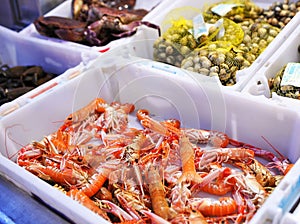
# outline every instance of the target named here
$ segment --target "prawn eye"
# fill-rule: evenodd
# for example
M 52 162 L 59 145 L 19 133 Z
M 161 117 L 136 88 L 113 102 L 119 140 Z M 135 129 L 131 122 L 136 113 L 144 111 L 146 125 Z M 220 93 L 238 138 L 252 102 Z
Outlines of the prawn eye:
M 145 109 L 141 109 L 137 111 L 136 115 L 138 119 L 139 121 L 140 119 L 140 121 L 144 119 L 144 117 L 149 115 L 149 111 Z

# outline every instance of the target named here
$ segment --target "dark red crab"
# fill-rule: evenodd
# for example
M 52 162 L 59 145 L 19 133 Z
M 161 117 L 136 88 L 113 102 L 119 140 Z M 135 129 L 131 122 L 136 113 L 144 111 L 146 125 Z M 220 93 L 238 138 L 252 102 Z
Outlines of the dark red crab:
M 156 25 L 142 20 L 149 11 L 142 9 L 126 9 L 120 10 L 115 8 L 104 6 L 102 0 L 100 5 L 99 0 L 73 0 L 73 4 L 77 3 L 76 7 L 82 7 L 78 15 L 77 15 L 78 9 L 72 5 L 73 14 L 78 16 L 79 14 L 79 19 L 71 18 L 67 18 L 55 16 L 40 17 L 33 23 L 40 34 L 51 37 L 56 37 L 65 40 L 79 43 L 91 46 L 102 46 L 108 44 L 110 41 L 124 37 L 130 36 L 136 33 L 138 27 L 142 25 L 157 29 L 160 36 L 160 28 Z M 82 5 L 78 4 L 82 2 Z
M 129 9 L 129 10 L 133 9 L 136 3 L 136 0 L 72 0 L 71 9 L 73 18 L 77 20 L 86 21 L 86 19 L 88 12 L 89 8 L 94 7 L 105 7 L 114 8 L 120 10 Z
M 60 38 L 60 39 L 79 43 L 85 41 L 84 32 L 86 29 L 87 23 L 68 18 L 61 17 L 55 16 L 40 16 L 39 18 L 34 21 L 34 23 L 35 27 L 40 34 L 46 36 Z
M 92 7 L 90 11 L 88 19 L 88 23 L 93 22 L 88 26 L 87 33 L 87 37 L 89 41 L 95 45 L 103 45 L 107 43 L 106 38 L 101 37 L 104 35 L 109 38 L 116 39 L 133 35 L 137 30 L 138 26 L 144 25 L 158 30 L 158 34 L 160 35 L 160 28 L 156 25 L 146 21 L 142 21 L 143 17 L 148 13 L 147 11 L 142 9 L 132 10 L 125 10 L 119 11 L 118 9 L 103 7 Z

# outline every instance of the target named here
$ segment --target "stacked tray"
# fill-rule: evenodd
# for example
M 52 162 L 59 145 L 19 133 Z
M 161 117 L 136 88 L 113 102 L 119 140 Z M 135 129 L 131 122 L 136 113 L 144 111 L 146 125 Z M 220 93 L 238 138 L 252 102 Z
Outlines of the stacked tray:
M 86 54 L 100 52 L 106 52 L 106 51 L 122 45 L 130 51 L 130 53 L 136 56 L 154 60 L 153 59 L 153 46 L 158 37 L 158 33 L 157 30 L 143 25 L 139 26 L 136 33 L 132 36 L 123 38 L 109 42 L 108 44 L 100 47 L 94 46 L 89 47 L 85 45 L 50 37 L 46 37 L 38 33 L 33 23 L 20 32 L 21 35 L 42 40 L 46 40 L 45 45 L 63 45 L 67 50 L 74 47 L 79 49 Z M 208 5 L 204 2 L 190 1 L 176 1 L 176 2 L 165 0 L 163 1 L 155 1 L 150 3 L 146 3 L 142 1 L 137 1 L 135 8 L 138 9 L 142 8 L 151 11 L 141 20 L 160 26 L 162 33 L 166 31 L 166 26 L 167 28 L 173 18 L 177 19 L 180 15 L 185 17 L 187 19 L 191 19 L 198 13 L 204 10 L 209 5 L 223 2 L 218 0 L 210 1 Z M 228 87 L 230 89 L 240 91 L 257 70 L 274 52 L 296 27 L 298 25 L 300 16 L 298 15 L 289 22 L 287 26 L 283 29 L 269 45 L 250 66 L 244 69 L 237 71 L 236 76 L 236 83 Z M 69 18 L 72 18 L 71 6 L 72 0 L 68 0 L 50 12 L 45 16 L 57 16 Z M 273 1 L 263 1 L 257 0 L 252 2 L 263 8 L 271 7 Z M 66 56 L 67 52 L 63 52 L 62 55 Z M 173 12 L 175 9 L 175 16 L 173 16 Z M 177 9 L 180 9 L 178 13 Z
M 298 40 L 299 34 L 298 28 L 300 14 L 298 13 L 249 68 L 237 72 L 237 83 L 230 87 L 224 88 L 217 78 L 206 76 L 153 60 L 153 44 L 157 37 L 156 31 L 145 27 L 140 28 L 134 36 L 113 42 L 106 46 L 98 48 L 82 46 L 74 43 L 43 37 L 36 32 L 32 24 L 18 34 L 1 27 L 0 37 L 7 43 L 0 47 L 1 60 L 10 64 L 26 64 L 30 60 L 38 65 L 42 64 L 50 71 L 62 74 L 49 82 L 0 107 L 0 127 L 3 133 L 0 137 L 0 172 L 30 194 L 38 197 L 48 205 L 59 211 L 76 223 L 104 223 L 105 220 L 52 187 L 47 183 L 28 172 L 16 164 L 16 155 L 19 149 L 34 140 L 40 141 L 43 137 L 57 130 L 68 115 L 98 97 L 104 98 L 108 102 L 118 101 L 124 103 L 133 103 L 137 109 L 147 108 L 151 113 L 163 119 L 176 118 L 182 122 L 182 126 L 187 127 L 221 131 L 233 138 L 271 151 L 276 148 L 295 165 L 279 184 L 249 222 L 253 224 L 266 222 L 280 223 L 290 211 L 298 198 L 299 180 L 294 177 L 299 177 L 300 155 L 299 124 L 300 120 L 297 102 L 293 99 L 286 99 L 274 94 L 271 99 L 267 87 L 267 79 L 288 60 L 295 60 L 297 53 L 290 54 Z M 146 16 L 145 20 L 162 25 L 166 15 L 170 10 L 187 5 L 200 8 L 204 7 L 204 3 L 181 1 L 172 2 L 165 0 Z M 62 15 L 70 17 L 70 1 L 66 1 L 48 15 Z M 253 1 L 266 8 L 268 3 Z M 109 48 L 107 52 L 99 54 L 99 50 Z M 32 53 L 31 57 L 26 57 L 26 52 Z M 272 143 L 271 147 L 262 137 Z M 211 1 L 216 3 L 221 1 Z
M 36 71 L 37 77 L 41 76 L 35 81 L 41 80 L 33 84 L 29 84 L 30 88 L 26 89 L 27 85 L 19 83 L 16 85 L 11 84 L 12 88 L 5 85 L 1 86 L 4 92 L 6 88 L 10 88 L 16 91 L 16 93 L 9 97 L 15 98 L 19 95 L 17 91 L 21 91 L 27 96 L 27 92 L 34 86 L 34 90 L 30 92 L 29 99 L 36 97 L 39 94 L 56 86 L 57 82 L 55 78 L 66 71 L 78 66 L 83 65 L 85 62 L 84 58 L 88 57 L 83 55 L 82 51 L 76 48 L 70 48 L 66 52 L 64 46 L 60 45 L 51 45 L 51 43 L 47 45 L 44 41 L 38 39 L 34 39 L 20 35 L 16 32 L 8 29 L 0 25 L 0 56 L 1 70 L 5 71 L 6 68 L 29 67 L 40 67 L 43 71 L 44 74 L 48 74 L 47 80 L 51 80 L 46 82 L 42 81 L 42 76 L 37 69 Z M 30 101 L 21 101 L 17 99 L 5 104 L 1 104 L 2 107 L 12 108 L 17 108 Z M 19 77 L 20 82 L 24 82 L 26 78 L 25 75 L 16 73 Z M 17 90 L 15 88 L 22 86 L 26 88 Z M 11 80 L 6 81 L 11 83 L 16 82 Z M 5 74 L 1 74 L 2 78 L 5 78 Z M 32 71 L 29 76 L 34 76 Z M 1 96 L 1 100 L 4 100 L 4 96 Z M 88 55 L 92 57 L 93 53 Z M 63 52 L 64 52 L 68 55 L 66 56 Z M 14 77 L 14 74 L 10 75 Z
M 175 1 L 177 2 L 166 1 L 159 5 L 156 11 L 151 14 L 152 18 L 151 19 L 152 22 L 161 25 L 162 33 L 170 27 L 171 23 L 175 21 L 182 16 L 183 18 L 188 19 L 193 19 L 198 13 L 203 11 L 210 5 L 221 3 L 222 1 L 215 0 L 208 3 L 204 2 L 190 1 Z M 275 50 L 279 48 L 286 39 L 287 37 L 291 35 L 291 32 L 295 30 L 299 23 L 300 16 L 298 12 L 293 18 L 279 33 L 276 37 L 260 55 L 256 59 L 250 66 L 244 69 L 240 70 L 236 73 L 236 81 L 235 85 L 223 87 L 233 90 L 237 91 L 241 91 L 245 85 L 253 76 L 260 67 L 274 54 Z M 152 38 L 155 37 L 155 30 L 146 29 L 142 32 L 138 32 L 133 38 L 134 39 L 132 42 L 134 47 L 136 41 L 139 45 L 139 41 L 143 40 L 147 40 L 149 44 L 145 46 L 150 46 L 152 47 L 147 49 L 143 48 L 144 52 L 140 50 L 137 54 L 137 56 L 144 57 L 149 59 L 153 59 L 153 46 L 157 38 Z M 272 6 L 273 1 L 252 1 L 257 5 L 267 9 Z
M 49 42 L 54 45 L 58 44 L 60 45 L 64 45 L 66 49 L 71 48 L 76 48 L 80 49 L 84 52 L 94 51 L 97 52 L 104 52 L 113 47 L 125 44 L 131 42 L 131 37 L 126 38 L 122 38 L 118 40 L 115 40 L 110 42 L 104 46 L 89 46 L 69 41 L 61 40 L 61 39 L 44 36 L 39 33 L 33 24 L 31 24 L 19 32 L 24 36 L 45 40 Z M 50 13 L 45 14 L 45 17 L 50 16 L 55 16 L 67 18 L 72 18 L 72 0 L 66 0 L 61 4 L 57 7 L 49 12 Z M 147 21 L 152 18 L 151 14 L 155 12 L 157 6 L 164 0 L 157 0 L 149 2 L 147 1 L 138 0 L 135 4 L 134 9 L 144 9 L 150 11 L 144 16 L 143 20 Z M 156 37 L 158 34 L 156 31 Z
M 228 90 L 223 91 L 219 84 L 205 76 L 201 76 L 178 68 L 173 68 L 173 72 L 155 69 L 155 65 L 160 63 L 125 55 L 121 55 L 119 50 L 118 55 L 110 54 L 92 61 L 83 69 L 67 71 L 57 78 L 57 86 L 32 99 L 26 104 L 10 113 L 3 115 L 0 120 L 3 135 L 1 135 L 0 143 L 2 147 L 0 159 L 1 163 L 0 170 L 11 180 L 31 194 L 37 196 L 48 205 L 60 211 L 70 219 L 77 223 L 87 223 L 104 222 L 102 218 L 78 204 L 40 179 L 16 165 L 16 154 L 21 145 L 25 145 L 36 139 L 40 140 L 45 136 L 57 130 L 63 120 L 72 112 L 84 106 L 97 97 L 101 97 L 110 102 L 114 101 L 135 103 L 136 109 L 146 108 L 160 118 L 173 118 L 180 119 L 182 126 L 205 129 L 223 131 L 233 138 L 265 149 L 272 150 L 270 146 L 262 139 L 262 135 L 285 156 L 291 160 L 295 165 L 278 186 L 253 218 L 252 223 L 261 223 L 261 220 L 273 220 L 275 224 L 283 215 L 277 211 L 285 211 L 280 207 L 283 202 L 290 204 L 288 196 L 290 192 L 297 184 L 294 177 L 299 176 L 298 165 L 299 167 L 300 143 L 297 134 L 299 130 L 299 114 L 286 108 L 258 101 L 253 97 L 244 96 L 242 93 Z M 77 72 L 77 76 L 69 80 L 68 78 Z M 26 96 L 22 96 L 21 100 L 28 100 Z M 255 114 L 252 112 L 255 107 Z

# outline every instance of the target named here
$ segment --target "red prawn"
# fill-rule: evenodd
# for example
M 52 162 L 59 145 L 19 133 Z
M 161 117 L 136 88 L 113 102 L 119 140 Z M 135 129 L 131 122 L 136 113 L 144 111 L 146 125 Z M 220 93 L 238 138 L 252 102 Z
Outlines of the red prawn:
M 186 136 L 182 136 L 180 142 L 180 155 L 182 163 L 182 175 L 179 177 L 178 182 L 179 183 L 188 181 L 192 181 L 196 183 L 200 183 L 202 182 L 202 178 L 196 171 L 195 162 L 194 157 L 195 159 L 194 150 L 189 140 Z
M 26 167 L 27 170 L 33 173 L 35 173 L 41 178 L 47 180 L 51 180 L 57 183 L 63 184 L 74 185 L 77 183 L 77 178 L 76 178 L 72 169 L 67 169 L 61 170 L 55 167 L 49 166 L 44 166 L 40 164 L 33 164 Z
M 231 174 L 231 170 L 229 167 L 225 167 L 212 172 L 212 173 L 213 174 L 209 174 L 205 177 L 203 177 L 203 182 L 199 184 L 194 185 L 191 189 L 192 192 L 196 190 L 193 189 L 201 190 L 208 193 L 215 195 L 224 195 L 229 192 L 232 191 L 233 187 L 234 186 L 230 183 L 226 181 L 226 177 L 227 177 Z M 206 181 L 206 178 L 211 179 L 214 178 L 215 175 L 217 175 L 217 177 L 215 180 L 211 181 L 210 180 Z M 212 178 L 209 177 L 209 175 L 213 176 L 212 177 Z
M 269 151 L 253 146 L 253 145 L 238 141 L 234 139 L 229 139 L 230 144 L 237 147 L 242 147 L 250 149 L 254 152 L 255 156 L 261 157 L 261 158 L 265 159 L 270 162 L 268 165 L 268 166 L 277 168 L 277 169 L 285 175 L 294 165 L 277 150 L 266 138 L 262 136 L 262 137 L 271 147 L 279 156 L 278 158 L 276 155 Z
M 202 198 L 191 203 L 193 209 L 200 211 L 204 216 L 224 216 L 228 215 L 233 214 L 235 213 L 237 209 L 237 205 L 234 199 L 230 197 L 222 197 L 218 199 L 220 200 L 216 200 L 209 198 Z
M 96 173 L 89 179 L 89 183 L 84 184 L 81 188 L 81 191 L 86 195 L 89 197 L 91 197 L 97 193 L 101 188 L 104 184 L 108 178 L 109 172 L 109 170 L 104 168 L 103 167 L 102 172 Z
M 176 213 L 175 211 L 171 209 L 168 205 L 167 199 L 166 199 L 164 186 L 161 180 L 159 172 L 152 166 L 151 166 L 149 171 L 148 172 L 149 191 L 152 205 L 152 210 L 153 208 L 154 213 L 167 220 L 175 217 Z
M 149 116 L 149 111 L 145 109 L 141 109 L 137 111 L 136 115 L 141 124 L 144 128 L 147 128 L 154 132 L 158 133 L 164 136 L 169 136 L 171 132 L 179 136 L 180 134 L 180 129 L 176 127 L 180 126 L 180 123 L 178 123 L 179 121 L 178 122 L 169 120 L 161 122 L 157 121 L 153 119 Z
M 72 113 L 65 119 L 64 123 L 60 128 L 61 130 L 65 130 L 71 126 L 72 124 L 76 124 L 81 122 L 85 120 L 92 114 L 96 112 L 99 113 L 103 113 L 105 109 L 104 109 L 102 105 L 105 104 L 106 106 L 106 102 L 104 99 L 100 98 L 97 98 L 92 101 L 86 106 Z
M 93 200 L 92 200 L 86 195 L 81 191 L 75 188 L 74 188 L 67 192 L 67 195 L 73 199 L 73 200 L 77 201 L 81 204 L 102 217 L 107 220 L 110 221 L 110 219 L 105 212 L 98 207 L 94 202 Z

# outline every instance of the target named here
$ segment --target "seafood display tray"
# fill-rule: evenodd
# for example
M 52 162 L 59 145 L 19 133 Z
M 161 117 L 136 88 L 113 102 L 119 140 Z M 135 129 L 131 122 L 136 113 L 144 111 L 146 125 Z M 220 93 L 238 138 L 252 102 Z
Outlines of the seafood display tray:
M 300 25 L 298 25 L 296 29 L 291 33 L 286 40 L 274 53 L 265 63 L 263 63 L 261 67 L 247 84 L 242 91 L 243 93 L 251 95 L 261 99 L 262 100 L 271 101 L 271 102 L 291 109 L 299 112 L 300 106 L 300 101 L 292 98 L 281 96 L 275 93 L 276 92 L 271 93 L 268 82 L 269 78 L 275 77 L 275 76 L 280 70 L 283 66 L 290 62 L 300 62 L 300 53 L 297 46 L 300 46 Z
M 58 45 L 64 47 L 66 51 L 59 53 L 67 57 L 69 48 L 76 48 L 80 49 L 84 52 L 87 59 L 95 57 L 93 56 L 88 56 L 89 54 L 93 55 L 100 52 L 105 52 L 108 50 L 122 46 L 129 49 L 132 54 L 136 56 L 148 59 L 153 59 L 153 43 L 158 37 L 157 29 L 153 29 L 143 26 L 139 27 L 137 33 L 130 37 L 122 38 L 118 40 L 115 40 L 104 46 L 98 47 L 89 47 L 84 45 L 71 42 L 43 36 L 37 32 L 33 24 L 30 24 L 29 26 L 20 31 L 20 35 L 34 39 L 38 39 L 45 42 L 45 49 L 50 44 L 51 46 Z M 254 62 L 251 66 L 245 69 L 238 71 L 236 75 L 236 84 L 232 86 L 223 87 L 236 91 L 241 91 L 245 85 L 252 77 L 261 66 L 264 63 L 271 57 L 276 49 L 280 47 L 285 40 L 295 28 L 299 22 L 300 15 L 294 17 L 289 23 L 269 45 L 259 57 Z M 151 1 L 151 3 L 143 1 L 137 1 L 136 8 L 141 8 L 150 9 L 155 6 L 156 7 L 143 18 L 144 21 L 148 21 L 161 27 L 163 32 L 164 26 L 164 20 L 170 11 L 177 8 L 190 6 L 198 9 L 202 9 L 206 6 L 208 2 L 203 1 L 181 0 L 179 1 L 167 0 L 161 1 Z M 51 11 L 45 15 L 47 16 L 61 16 L 71 18 L 71 0 L 67 0 Z M 271 5 L 275 1 L 270 1 L 254 0 L 253 2 L 261 7 L 266 8 Z M 212 4 L 220 2 L 220 0 L 209 1 L 209 4 Z M 49 54 L 56 55 L 56 53 L 52 52 L 51 47 L 49 49 Z
M 299 114 L 287 108 L 261 101 L 253 96 L 246 96 L 239 92 L 231 91 L 221 88 L 220 84 L 214 78 L 203 76 L 174 67 L 150 60 L 128 55 L 126 49 L 115 52 L 108 53 L 91 61 L 86 65 L 80 65 L 68 70 L 56 78 L 57 85 L 33 98 L 29 97 L 34 91 L 19 98 L 17 102 L 11 102 L 4 107 L 0 107 L 0 126 L 2 135 L 0 137 L 1 152 L 0 159 L 0 172 L 13 182 L 32 195 L 36 196 L 49 206 L 59 211 L 69 219 L 77 223 L 106 223 L 103 219 L 37 177 L 15 164 L 17 151 L 23 146 L 34 140 L 40 140 L 45 136 L 57 130 L 63 120 L 72 112 L 84 106 L 97 97 L 103 98 L 108 102 L 116 101 L 133 103 L 137 109 L 147 109 L 157 116 L 164 118 L 177 118 L 182 122 L 182 126 L 196 128 L 222 131 L 233 138 L 265 149 L 273 150 L 261 137 L 265 138 L 285 156 L 289 158 L 295 165 L 280 183 L 251 220 L 251 224 L 260 223 L 277 223 L 294 202 L 292 199 L 298 198 L 297 192 L 299 172 L 300 140 L 298 136 L 300 120 Z M 24 102 L 16 110 L 9 110 L 18 102 Z
M 294 17 L 282 30 L 276 37 L 268 46 L 251 65 L 250 67 L 240 70 L 236 74 L 236 84 L 232 86 L 223 86 L 230 90 L 241 91 L 248 82 L 254 75 L 257 71 L 274 53 L 285 41 L 291 34 L 296 28 L 300 22 L 300 13 L 297 13 Z M 161 4 L 157 8 L 151 15 L 150 21 L 161 26 L 162 32 L 163 33 L 165 28 L 168 27 L 166 21 L 169 22 L 170 18 L 178 19 L 180 15 L 187 19 L 192 19 L 196 14 L 195 10 L 189 9 L 189 7 L 196 9 L 202 10 L 208 4 L 214 4 L 220 2 L 219 0 L 205 1 L 181 0 L 175 2 L 171 0 L 166 0 Z M 153 30 L 145 28 L 132 37 L 132 41 L 131 43 L 134 47 L 135 42 L 139 44 L 137 46 L 141 47 L 139 41 L 147 40 L 148 42 L 144 51 L 139 50 L 137 56 L 144 57 L 144 58 L 153 59 L 153 44 L 155 40 L 156 32 Z M 268 1 L 254 0 L 253 2 L 259 6 L 263 8 L 267 8 L 276 1 Z M 188 11 L 189 10 L 189 14 L 185 16 L 183 8 L 185 7 Z M 177 11 L 172 16 L 168 14 L 174 10 Z M 175 10 L 182 8 L 182 10 Z M 294 0 L 289 2 L 295 2 Z
M 55 78 L 67 70 L 76 67 L 77 65 L 84 64 L 84 58 L 81 57 L 82 52 L 76 48 L 71 49 L 67 52 L 65 52 L 63 47 L 58 45 L 54 46 L 50 44 L 46 47 L 43 41 L 31 39 L 32 38 L 22 37 L 16 32 L 0 25 L 0 60 L 1 70 L 5 71 L 6 74 L 1 74 L 2 79 L 1 82 L 1 91 L 6 91 L 1 94 L 1 107 L 5 108 L 8 106 L 12 110 L 17 108 L 24 104 L 23 100 L 16 99 L 20 94 L 24 94 L 29 100 L 35 97 L 39 94 L 57 85 L 56 79 Z M 31 67 L 38 66 L 42 68 L 44 77 L 39 73 L 38 77 L 33 77 L 33 73 L 27 78 L 23 78 L 25 73 L 18 75 L 19 79 L 18 79 L 12 75 L 7 76 L 6 66 L 16 69 L 25 66 Z M 9 104 L 7 105 L 3 103 L 8 101 L 13 102 L 13 107 Z M 32 92 L 28 93 L 30 88 L 35 88 Z M 46 81 L 45 73 L 49 74 Z M 32 82 L 27 82 L 32 76 Z M 64 52 L 71 55 L 66 56 Z M 49 48 L 51 52 L 49 55 Z
M 33 23 L 32 23 L 20 31 L 20 35 L 23 35 L 31 38 L 35 38 L 48 41 L 54 44 L 63 45 L 67 49 L 70 47 L 75 47 L 87 52 L 91 51 L 100 52 L 104 52 L 111 48 L 118 46 L 121 44 L 124 45 L 131 41 L 131 37 L 123 38 L 116 40 L 112 41 L 106 45 L 98 47 L 94 46 L 95 47 L 90 47 L 85 45 L 69 41 L 66 41 L 56 38 L 47 37 L 39 34 L 36 29 Z M 57 16 L 69 18 L 72 18 L 72 14 L 71 9 L 72 0 L 67 0 L 62 3 L 52 10 L 45 14 L 45 16 Z M 151 14 L 155 11 L 155 7 L 157 7 L 164 0 L 145 1 L 141 0 L 137 0 L 135 6 L 136 9 L 144 9 L 149 10 L 154 9 L 148 13 L 144 18 L 145 21 L 147 21 L 148 17 L 152 18 Z M 156 34 L 157 37 L 157 31 Z
M 48 41 L 46 43 L 42 40 L 29 38 L 7 28 L 0 25 L 0 64 L 6 64 L 10 66 L 15 66 L 20 65 L 24 66 L 31 65 L 40 66 L 47 72 L 55 74 L 61 74 L 66 71 L 66 70 L 76 66 L 81 63 L 84 62 L 84 58 L 87 58 L 82 50 L 77 48 L 71 47 L 66 50 L 64 46 L 60 45 L 55 45 Z M 93 57 L 91 52 L 88 57 Z M 95 53 L 94 57 L 97 57 Z

